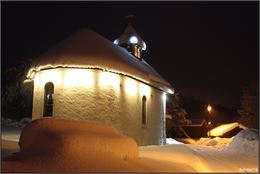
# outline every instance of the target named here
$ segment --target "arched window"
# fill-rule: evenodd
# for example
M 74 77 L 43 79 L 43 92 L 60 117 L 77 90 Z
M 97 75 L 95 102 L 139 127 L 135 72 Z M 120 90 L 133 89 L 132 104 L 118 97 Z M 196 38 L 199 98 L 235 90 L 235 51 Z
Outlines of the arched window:
M 44 108 L 43 115 L 44 117 L 48 116 L 52 116 L 53 114 L 53 96 L 52 96 L 54 92 L 54 86 L 52 82 L 49 82 L 45 84 L 44 91 L 45 91 L 44 94 Z
M 146 104 L 146 100 L 147 102 L 146 96 L 143 96 L 142 99 L 142 125 L 146 125 L 147 123 L 147 111 L 146 106 L 147 108 Z

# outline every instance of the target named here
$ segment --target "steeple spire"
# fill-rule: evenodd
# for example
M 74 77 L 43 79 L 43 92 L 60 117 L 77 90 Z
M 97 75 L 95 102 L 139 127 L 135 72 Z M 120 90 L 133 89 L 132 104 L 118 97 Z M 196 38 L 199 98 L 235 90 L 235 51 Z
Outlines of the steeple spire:
M 130 14 L 125 17 L 127 22 L 127 23 L 131 25 L 134 17 L 134 15 Z
M 146 45 L 144 41 L 141 38 L 136 32 L 134 28 L 132 26 L 132 21 L 134 17 L 134 15 L 129 15 L 125 17 L 128 23 L 126 28 L 125 29 L 123 33 L 119 38 L 114 41 L 114 43 L 122 47 L 127 49 L 131 54 L 140 59 L 141 59 L 141 53 L 146 49 Z

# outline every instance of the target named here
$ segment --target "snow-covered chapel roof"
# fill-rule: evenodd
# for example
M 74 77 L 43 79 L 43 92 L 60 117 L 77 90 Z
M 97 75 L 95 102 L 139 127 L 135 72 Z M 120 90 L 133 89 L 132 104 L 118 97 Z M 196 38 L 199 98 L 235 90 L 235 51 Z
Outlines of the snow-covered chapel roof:
M 48 50 L 33 61 L 31 70 L 39 71 L 45 69 L 63 67 L 88 68 L 95 68 L 125 75 L 132 77 L 150 85 L 163 90 L 170 93 L 169 91 L 173 90 L 172 86 L 157 73 L 148 63 L 143 60 L 139 60 L 132 55 L 126 50 L 108 40 L 100 35 L 89 29 L 81 29 L 76 32 L 53 47 Z

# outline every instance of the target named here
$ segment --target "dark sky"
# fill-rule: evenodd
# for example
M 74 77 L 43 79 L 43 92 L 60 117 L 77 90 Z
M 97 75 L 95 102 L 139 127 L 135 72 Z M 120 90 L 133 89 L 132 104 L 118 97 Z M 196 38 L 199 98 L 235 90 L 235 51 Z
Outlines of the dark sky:
M 93 30 L 112 41 L 122 33 L 126 25 L 125 16 L 129 14 L 135 14 L 133 26 L 148 46 L 143 58 L 152 66 L 167 80 L 172 84 L 175 89 L 183 95 L 192 96 L 197 99 L 235 109 L 239 104 L 239 100 L 243 87 L 251 80 L 259 80 L 259 2 L 253 2 L 140 2 L 73 2 L 31 2 L 25 3 L 1 2 L 2 45 L 1 49 L 2 69 L 18 64 L 20 60 L 36 57 L 65 37 L 80 28 L 87 27 Z

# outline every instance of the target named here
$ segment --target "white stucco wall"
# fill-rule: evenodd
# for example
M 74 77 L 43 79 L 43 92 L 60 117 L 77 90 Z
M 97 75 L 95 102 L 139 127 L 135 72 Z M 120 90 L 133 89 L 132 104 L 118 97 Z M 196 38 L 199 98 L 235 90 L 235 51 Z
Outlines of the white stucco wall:
M 53 105 L 53 117 L 58 118 L 93 121 L 110 125 L 114 127 L 124 134 L 133 137 L 137 142 L 140 145 L 160 144 L 165 143 L 165 102 L 163 98 L 163 92 L 131 78 L 125 76 L 98 70 L 80 69 L 59 68 L 55 69 L 44 70 L 36 73 L 34 81 L 33 115 L 33 119 L 41 118 L 43 116 L 44 94 L 44 85 L 48 82 L 53 82 L 54 86 Z M 142 98 L 144 94 L 147 98 L 147 125 L 142 125 Z

